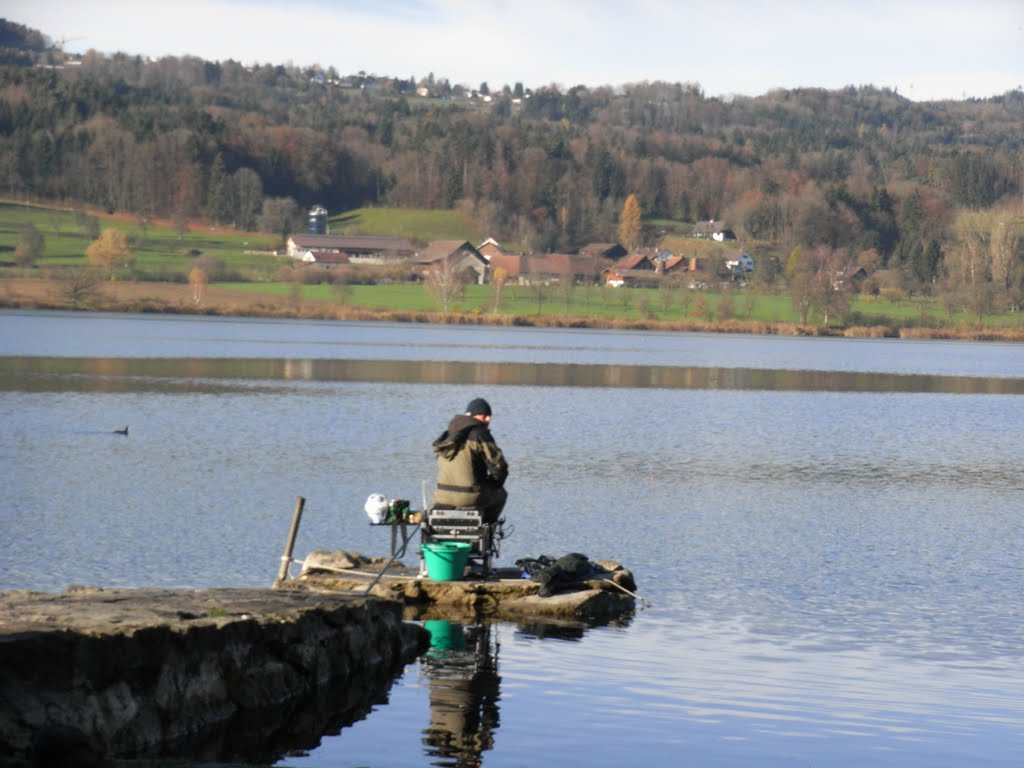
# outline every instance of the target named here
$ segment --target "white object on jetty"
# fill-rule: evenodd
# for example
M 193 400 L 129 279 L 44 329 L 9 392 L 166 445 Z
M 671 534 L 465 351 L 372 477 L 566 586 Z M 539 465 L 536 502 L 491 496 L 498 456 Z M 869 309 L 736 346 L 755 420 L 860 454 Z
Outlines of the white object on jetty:
M 389 501 L 383 494 L 375 493 L 369 496 L 364 505 L 364 509 L 370 520 L 371 524 L 380 524 L 384 522 L 389 506 Z

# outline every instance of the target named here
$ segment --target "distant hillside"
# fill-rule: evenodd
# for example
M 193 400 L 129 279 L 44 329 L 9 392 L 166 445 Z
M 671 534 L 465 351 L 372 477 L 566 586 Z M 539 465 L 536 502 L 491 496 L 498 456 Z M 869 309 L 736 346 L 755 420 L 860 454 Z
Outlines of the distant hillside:
M 694 84 L 643 82 L 616 88 L 525 89 L 519 84 L 482 95 L 433 77 L 418 80 L 339 73 L 333 69 L 168 57 L 155 61 L 123 54 L 61 58 L 45 46 L 45 35 L 7 23 L 5 35 L 25 42 L 18 59 L 0 66 L 0 158 L 0 193 L 19 200 L 53 200 L 97 206 L 110 212 L 185 222 L 199 218 L 220 226 L 282 233 L 303 228 L 306 209 L 318 203 L 331 213 L 382 208 L 455 212 L 471 231 L 536 252 L 573 252 L 588 242 L 615 242 L 625 199 L 635 194 L 647 225 L 634 246 L 655 245 L 666 234 L 684 237 L 697 222 L 722 221 L 746 244 L 763 244 L 795 267 L 810 258 L 809 272 L 861 266 L 905 292 L 935 292 L 944 281 L 958 287 L 981 274 L 998 301 L 1013 304 L 1024 289 L 1020 203 L 1024 190 L 1024 93 L 1019 89 L 991 99 L 918 103 L 877 87 L 779 90 L 757 97 L 709 98 Z M 963 264 L 979 253 L 987 261 L 983 270 Z

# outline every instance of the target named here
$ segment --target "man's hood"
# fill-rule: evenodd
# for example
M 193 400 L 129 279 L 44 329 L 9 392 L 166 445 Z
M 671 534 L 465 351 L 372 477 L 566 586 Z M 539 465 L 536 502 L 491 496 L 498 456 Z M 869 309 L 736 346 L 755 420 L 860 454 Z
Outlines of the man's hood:
M 452 418 L 445 432 L 440 435 L 432 444 L 433 451 L 449 460 L 455 456 L 464 444 L 470 430 L 477 426 L 482 426 L 481 422 L 471 416 L 460 414 Z

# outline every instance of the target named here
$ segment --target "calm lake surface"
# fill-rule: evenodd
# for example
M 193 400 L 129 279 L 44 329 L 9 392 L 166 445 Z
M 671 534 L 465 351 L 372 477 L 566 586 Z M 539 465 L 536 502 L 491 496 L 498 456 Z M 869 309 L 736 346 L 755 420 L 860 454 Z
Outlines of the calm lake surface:
M 471 398 L 484 395 L 495 409 L 493 432 L 511 462 L 507 515 L 514 528 L 497 563 L 574 551 L 622 562 L 633 570 L 647 605 L 622 624 L 572 633 L 500 622 L 488 628 L 454 626 L 456 651 L 412 663 L 366 719 L 324 737 L 308 754 L 281 757 L 278 766 L 578 765 L 823 766 L 1018 766 L 1024 753 L 1024 347 L 1009 344 L 801 338 L 2 311 L 0 322 L 0 589 L 62 590 L 72 583 L 106 586 L 268 586 L 275 577 L 296 497 L 308 500 L 295 552 L 340 548 L 383 555 L 387 536 L 367 525 L 362 503 L 371 492 L 418 501 L 435 476 L 429 443 Z

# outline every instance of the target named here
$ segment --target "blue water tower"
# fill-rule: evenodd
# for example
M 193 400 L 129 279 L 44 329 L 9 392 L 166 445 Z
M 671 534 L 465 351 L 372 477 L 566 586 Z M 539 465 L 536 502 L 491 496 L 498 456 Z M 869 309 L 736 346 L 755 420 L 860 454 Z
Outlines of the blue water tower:
M 310 209 L 308 220 L 308 230 L 309 234 L 314 234 L 321 235 L 326 234 L 327 226 L 327 211 L 323 206 L 317 205 Z

